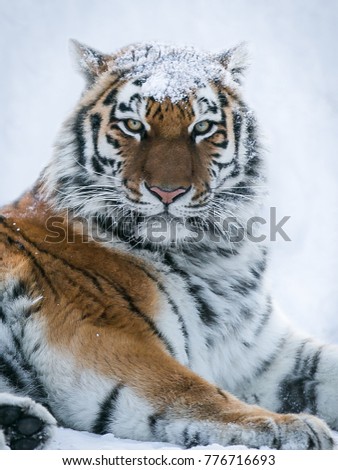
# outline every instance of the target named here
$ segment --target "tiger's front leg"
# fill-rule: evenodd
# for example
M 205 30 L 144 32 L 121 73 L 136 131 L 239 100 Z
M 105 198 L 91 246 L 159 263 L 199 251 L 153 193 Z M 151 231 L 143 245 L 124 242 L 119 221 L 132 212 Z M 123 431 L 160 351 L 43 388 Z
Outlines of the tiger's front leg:
M 101 327 L 85 324 L 78 328 L 71 340 L 72 353 L 76 356 L 79 369 L 93 371 L 101 377 L 112 381 L 111 388 L 92 417 L 90 430 L 99 433 L 112 432 L 116 437 L 144 440 L 166 441 L 187 447 L 195 445 L 205 445 L 216 443 L 223 445 L 240 444 L 258 448 L 262 446 L 285 449 L 331 449 L 333 444 L 329 429 L 322 421 L 309 415 L 277 414 L 258 407 L 245 404 L 226 392 L 210 384 L 172 358 L 158 339 L 147 333 L 146 328 L 138 330 L 138 334 L 118 332 L 108 326 Z M 94 351 L 88 338 L 96 338 Z

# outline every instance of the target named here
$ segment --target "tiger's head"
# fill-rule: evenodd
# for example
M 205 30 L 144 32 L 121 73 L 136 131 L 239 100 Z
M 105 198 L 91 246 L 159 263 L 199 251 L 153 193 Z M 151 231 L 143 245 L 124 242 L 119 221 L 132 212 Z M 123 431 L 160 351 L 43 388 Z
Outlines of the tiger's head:
M 182 245 L 194 242 L 210 242 L 211 234 L 227 240 L 230 224 L 224 224 L 224 218 L 235 218 L 237 225 L 250 212 L 262 175 L 254 115 L 244 103 L 241 94 L 240 78 L 245 67 L 243 48 L 238 47 L 219 54 L 210 54 L 193 49 L 159 44 L 137 44 L 129 46 L 111 55 L 105 55 L 73 40 L 73 51 L 80 69 L 86 78 L 87 86 L 76 109 L 65 123 L 58 139 L 54 157 L 44 174 L 45 188 L 57 208 L 70 210 L 73 216 L 95 219 L 101 232 L 120 236 L 129 242 L 165 246 Z

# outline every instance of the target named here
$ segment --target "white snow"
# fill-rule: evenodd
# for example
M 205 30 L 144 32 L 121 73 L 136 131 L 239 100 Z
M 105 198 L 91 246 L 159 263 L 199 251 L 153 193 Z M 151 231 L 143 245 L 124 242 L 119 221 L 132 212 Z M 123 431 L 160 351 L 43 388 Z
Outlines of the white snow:
M 215 53 L 245 41 L 249 44 L 252 64 L 245 81 L 245 94 L 257 112 L 267 149 L 271 193 L 269 205 L 277 207 L 277 216 L 291 215 L 285 228 L 293 241 L 271 243 L 271 285 L 276 298 L 294 323 L 325 341 L 338 342 L 338 294 L 337 283 L 338 261 L 338 219 L 337 215 L 338 187 L 338 100 L 337 96 L 338 64 L 336 49 L 338 34 L 338 3 L 334 0 L 286 0 L 282 1 L 166 0 L 160 2 L 156 0 L 96 0 L 66 0 L 37 2 L 33 0 L 0 1 L 0 49 L 2 72 L 0 76 L 0 161 L 1 165 L 0 204 L 10 201 L 32 184 L 50 157 L 52 143 L 60 124 L 74 104 L 83 86 L 83 81 L 73 70 L 68 56 L 68 39 L 73 37 L 105 52 L 111 52 L 131 43 L 159 41 L 163 43 L 189 44 Z M 99 436 L 68 430 L 58 429 L 51 448 L 125 448 L 129 445 L 141 448 L 153 448 L 158 444 L 116 440 L 113 436 Z M 156 89 L 164 90 L 167 85 L 160 82 Z
M 107 434 L 102 436 L 86 432 L 75 431 L 68 429 L 58 428 L 54 437 L 46 449 L 51 450 L 98 450 L 114 450 L 121 449 L 128 450 L 173 449 L 182 449 L 179 446 L 167 443 L 159 442 L 143 442 L 126 439 L 120 439 L 116 438 L 111 434 Z M 227 449 L 240 450 L 248 448 L 244 446 L 228 446 L 224 447 L 217 444 L 213 444 L 208 446 L 196 446 L 195 449 L 212 449 L 216 450 Z M 335 449 L 338 449 L 338 433 L 334 432 L 335 445 Z
M 126 72 L 126 77 L 144 80 L 142 87 L 142 93 L 146 96 L 152 96 L 155 100 L 162 101 L 167 97 L 173 102 L 177 102 L 185 98 L 198 87 L 202 87 L 212 80 L 218 80 L 224 85 L 232 83 L 230 74 L 217 60 L 216 56 L 202 51 L 197 51 L 196 48 L 188 47 L 177 47 L 166 44 L 146 43 L 144 44 L 137 44 L 123 53 L 115 62 L 116 68 Z

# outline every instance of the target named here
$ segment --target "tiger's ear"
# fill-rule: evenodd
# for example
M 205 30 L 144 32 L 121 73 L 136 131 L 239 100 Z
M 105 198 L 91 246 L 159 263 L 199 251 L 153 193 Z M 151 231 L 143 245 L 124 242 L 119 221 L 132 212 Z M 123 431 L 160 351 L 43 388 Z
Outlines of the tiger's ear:
M 226 51 L 221 52 L 216 55 L 216 59 L 230 72 L 235 82 L 241 84 L 243 75 L 249 64 L 249 55 L 247 45 L 246 43 L 240 43 L 240 44 Z
M 112 59 L 112 57 L 87 46 L 74 39 L 70 39 L 69 43 L 70 51 L 72 57 L 74 62 L 77 69 L 85 78 L 89 86 L 93 84 L 100 75 L 108 70 L 108 64 Z

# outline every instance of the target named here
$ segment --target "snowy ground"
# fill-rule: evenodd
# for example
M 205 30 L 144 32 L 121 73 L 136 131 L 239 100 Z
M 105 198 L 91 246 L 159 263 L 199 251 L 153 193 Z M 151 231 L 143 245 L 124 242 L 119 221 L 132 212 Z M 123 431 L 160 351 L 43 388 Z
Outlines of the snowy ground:
M 71 0 L 10 0 L 0 0 L 0 55 L 2 70 L 0 77 L 0 161 L 1 165 L 0 204 L 10 201 L 32 184 L 50 157 L 53 140 L 61 122 L 72 107 L 82 88 L 82 80 L 73 72 L 68 56 L 67 43 L 70 36 L 108 52 L 132 42 L 154 40 L 194 45 L 214 51 L 230 47 L 244 40 L 248 42 L 253 62 L 246 81 L 246 93 L 260 120 L 269 164 L 271 194 L 268 205 L 277 207 L 277 217 L 292 216 L 286 227 L 292 242 L 271 242 L 271 284 L 275 297 L 295 324 L 325 341 L 338 342 L 338 291 L 336 282 L 338 270 L 338 210 L 338 160 L 337 156 L 338 140 L 338 63 L 336 51 L 337 39 L 338 2 L 334 0 L 270 0 L 142 0 Z M 118 440 L 111 436 L 100 436 L 59 429 L 51 445 L 55 449 L 160 448 L 163 444 L 149 444 Z
M 86 432 L 72 431 L 74 430 L 59 428 L 56 433 L 55 436 L 47 448 L 50 450 L 99 450 L 133 450 L 166 449 L 181 449 L 181 447 L 172 444 L 156 442 L 142 442 L 131 440 L 115 438 L 112 434 L 108 434 L 101 436 Z M 238 450 L 245 449 L 248 447 L 242 446 L 231 446 L 223 447 L 217 444 L 206 446 L 197 446 L 196 449 L 214 449 L 216 450 L 229 449 Z M 338 450 L 338 433 L 334 433 L 335 449 Z

